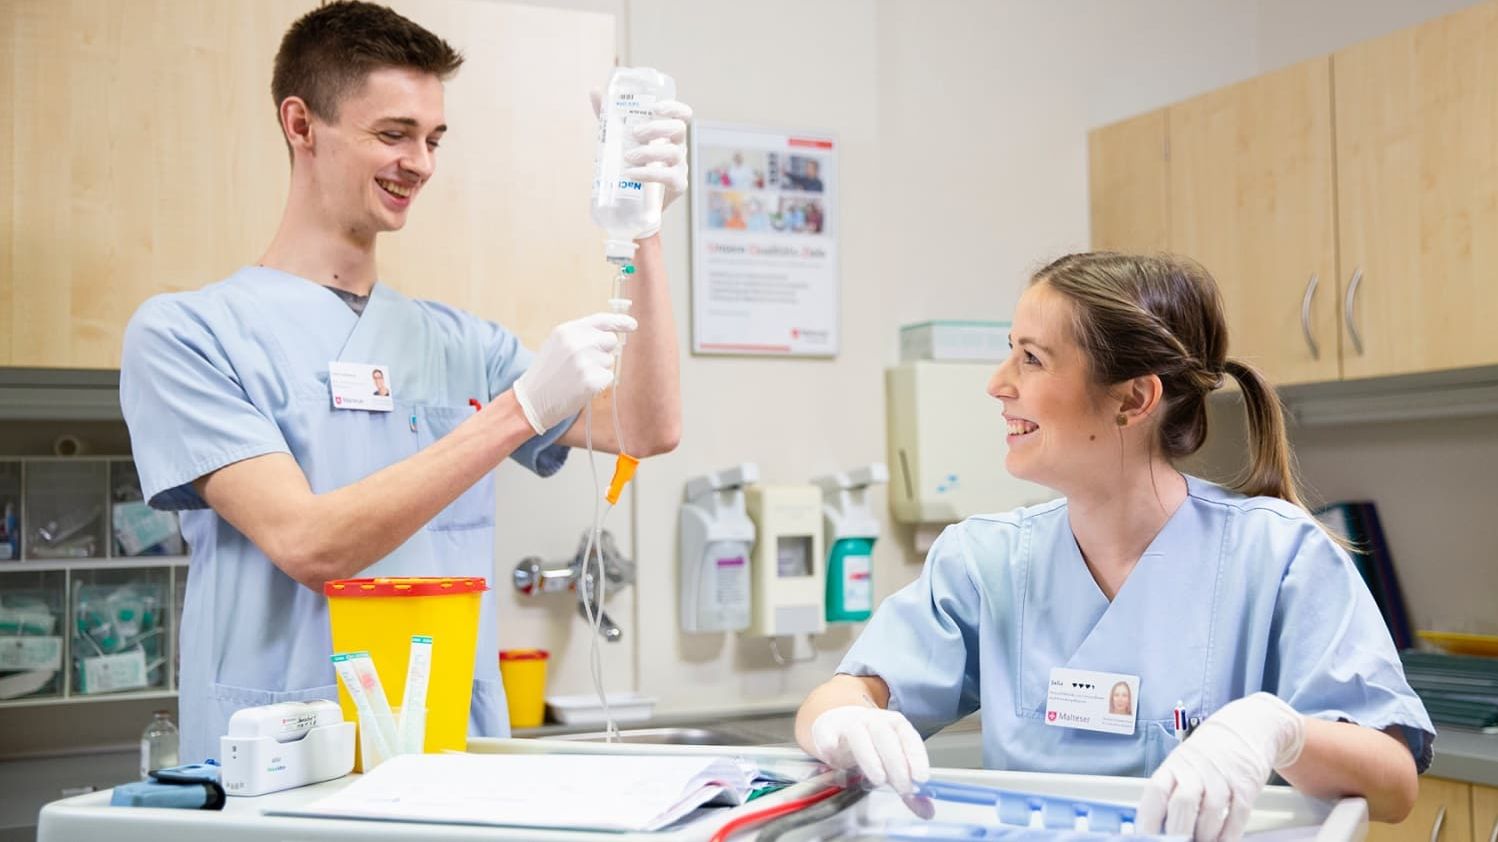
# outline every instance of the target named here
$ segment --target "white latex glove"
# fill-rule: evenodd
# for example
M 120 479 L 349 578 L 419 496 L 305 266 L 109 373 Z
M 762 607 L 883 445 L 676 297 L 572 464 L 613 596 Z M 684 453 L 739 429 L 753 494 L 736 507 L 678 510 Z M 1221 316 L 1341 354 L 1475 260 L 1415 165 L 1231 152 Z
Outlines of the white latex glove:
M 820 714 L 812 723 L 811 736 L 817 758 L 837 769 L 857 769 L 870 784 L 877 787 L 887 782 L 897 793 L 908 796 L 914 793 L 915 784 L 929 779 L 930 767 L 924 742 L 909 720 L 899 712 L 861 705 L 846 705 L 829 709 Z
M 633 332 L 637 327 L 636 319 L 624 314 L 599 313 L 558 325 L 545 340 L 530 366 L 515 382 L 512 389 L 528 422 L 538 435 L 582 410 L 588 401 L 612 384 L 614 353 L 621 343 L 617 333 Z
M 1156 834 L 1162 832 L 1173 835 L 1190 835 L 1200 842 L 1234 842 L 1241 838 L 1254 803 L 1272 771 L 1288 767 L 1298 760 L 1305 743 L 1305 719 L 1285 702 L 1272 694 L 1261 692 L 1233 701 L 1211 715 L 1184 741 L 1171 752 L 1145 786 L 1136 817 L 1135 833 Z
M 624 163 L 629 166 L 620 175 L 639 181 L 657 183 L 663 185 L 663 211 L 686 191 L 689 182 L 686 146 L 686 130 L 692 116 L 692 109 L 681 101 L 663 100 L 653 104 L 654 119 L 634 127 L 635 140 L 641 145 L 624 154 Z M 597 90 L 590 93 L 595 115 L 600 111 L 600 95 Z M 656 230 L 642 234 L 641 239 L 653 235 Z

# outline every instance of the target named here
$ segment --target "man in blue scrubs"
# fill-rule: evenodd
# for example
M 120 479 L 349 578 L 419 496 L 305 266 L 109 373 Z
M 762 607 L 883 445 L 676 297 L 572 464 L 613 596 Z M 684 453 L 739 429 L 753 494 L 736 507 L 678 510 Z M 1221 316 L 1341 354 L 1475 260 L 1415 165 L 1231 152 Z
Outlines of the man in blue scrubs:
M 584 443 L 578 412 L 595 402 L 594 444 L 615 450 L 610 401 L 618 333 L 635 332 L 624 353 L 632 380 L 617 409 L 639 457 L 671 450 L 679 431 L 678 354 L 658 235 L 640 238 L 633 284 L 635 315 L 597 314 L 558 326 L 534 354 L 503 327 L 435 302 L 410 300 L 379 280 L 374 252 L 379 233 L 399 230 L 433 172 L 444 131 L 443 84 L 463 60 L 444 40 L 384 7 L 359 1 L 320 6 L 291 25 L 276 57 L 272 91 L 292 161 L 290 189 L 279 231 L 256 263 L 197 291 L 153 297 L 138 310 L 125 333 L 120 395 L 147 500 L 157 508 L 179 510 L 192 555 L 181 634 L 180 707 L 184 763 L 215 756 L 230 714 L 242 707 L 336 695 L 324 582 L 354 576 L 492 576 L 495 506 L 492 472 L 507 457 L 544 476 L 559 470 L 569 447 Z M 631 176 L 663 184 L 667 202 L 685 190 L 685 105 L 666 102 L 636 136 L 655 142 L 637 151 Z M 508 728 L 498 666 L 493 593 L 482 606 L 470 728 L 477 735 L 506 735 Z M 376 369 L 388 394 L 369 394 Z

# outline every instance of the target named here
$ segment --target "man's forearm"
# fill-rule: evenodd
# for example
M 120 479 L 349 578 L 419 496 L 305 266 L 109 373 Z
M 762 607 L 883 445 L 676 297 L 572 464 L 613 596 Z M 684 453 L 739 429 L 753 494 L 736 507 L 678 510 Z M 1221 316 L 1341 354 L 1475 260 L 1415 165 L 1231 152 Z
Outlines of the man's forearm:
M 613 429 L 613 401 L 617 400 L 620 424 L 629 453 L 638 457 L 657 455 L 674 449 L 680 437 L 681 423 L 678 347 L 674 317 L 659 236 L 654 236 L 639 242 L 633 279 L 626 283 L 625 294 L 632 299 L 630 313 L 638 320 L 639 328 L 628 337 L 623 353 L 620 387 L 603 392 L 592 404 L 592 446 L 598 450 L 616 452 L 620 449 Z M 581 448 L 588 440 L 582 418 L 561 437 L 560 443 Z
M 635 456 L 657 455 L 674 449 L 680 437 L 681 421 L 678 347 L 676 330 L 660 238 L 654 236 L 640 242 L 636 258 L 637 271 L 631 312 L 639 321 L 639 328 L 628 340 L 623 353 L 623 379 L 617 397 L 627 445 Z
M 230 465 L 198 481 L 198 487 L 208 504 L 255 543 L 283 571 L 311 589 L 330 579 L 351 577 L 392 552 L 534 435 L 512 394 L 507 392 L 442 438 L 413 455 L 346 486 L 319 494 L 313 493 L 298 465 L 283 453 Z

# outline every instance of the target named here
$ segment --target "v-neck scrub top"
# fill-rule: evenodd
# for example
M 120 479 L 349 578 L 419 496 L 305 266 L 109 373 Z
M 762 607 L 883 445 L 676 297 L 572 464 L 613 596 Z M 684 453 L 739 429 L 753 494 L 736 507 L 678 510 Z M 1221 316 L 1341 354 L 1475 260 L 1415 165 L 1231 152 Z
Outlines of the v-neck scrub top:
M 1071 530 L 1066 499 L 1001 514 L 973 517 L 946 529 L 932 547 L 919 578 L 884 601 L 838 667 L 838 673 L 879 676 L 890 686 L 890 708 L 900 711 L 926 736 L 980 709 L 985 767 L 1008 770 L 1149 776 L 1175 745 L 1173 712 L 1183 701 L 1188 715 L 1207 715 L 1233 700 L 1261 690 L 1276 694 L 1304 715 L 1383 729 L 1399 725 L 1421 772 L 1430 764 L 1434 729 L 1423 705 L 1407 683 L 1394 645 L 1368 589 L 1349 558 L 1304 510 L 1277 498 L 1247 497 L 1194 477 L 1187 477 L 1188 495 L 1149 546 L 1110 603 L 1089 572 Z M 1058 667 L 1140 676 L 1136 726 L 1132 736 L 1052 726 L 1044 721 L 1050 669 Z
M 422 450 L 473 414 L 469 398 L 487 401 L 509 389 L 533 358 L 510 331 L 457 309 L 407 298 L 385 284 L 375 284 L 362 316 L 316 282 L 267 268 L 251 267 L 196 291 L 156 296 L 143 304 L 127 326 L 121 371 L 121 400 L 145 497 L 157 509 L 179 510 L 191 556 L 180 635 L 179 706 L 183 763 L 215 756 L 230 715 L 241 707 L 336 696 L 326 598 L 287 577 L 256 545 L 213 511 L 194 489 L 193 481 L 233 462 L 271 453 L 291 454 L 318 495 L 349 485 Z M 493 576 L 495 499 L 492 473 L 479 481 L 394 551 L 362 571 L 361 576 Z M 506 706 L 498 672 L 494 593 L 482 599 L 470 732 L 490 736 L 508 735 Z M 392 390 L 393 412 L 336 409 L 331 394 L 328 369 L 332 361 L 380 365 Z M 568 450 L 554 443 L 572 419 L 517 448 L 511 458 L 544 477 L 558 470 Z

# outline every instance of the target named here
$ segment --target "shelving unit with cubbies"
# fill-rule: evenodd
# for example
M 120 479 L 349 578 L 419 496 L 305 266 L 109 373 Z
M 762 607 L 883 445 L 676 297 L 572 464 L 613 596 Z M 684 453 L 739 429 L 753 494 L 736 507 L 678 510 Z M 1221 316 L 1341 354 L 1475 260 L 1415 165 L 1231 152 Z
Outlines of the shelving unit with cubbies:
M 168 698 L 176 694 L 177 639 L 188 563 L 175 514 L 156 512 L 145 505 L 133 462 L 125 456 L 32 457 L 0 457 L 0 708 L 136 698 Z

